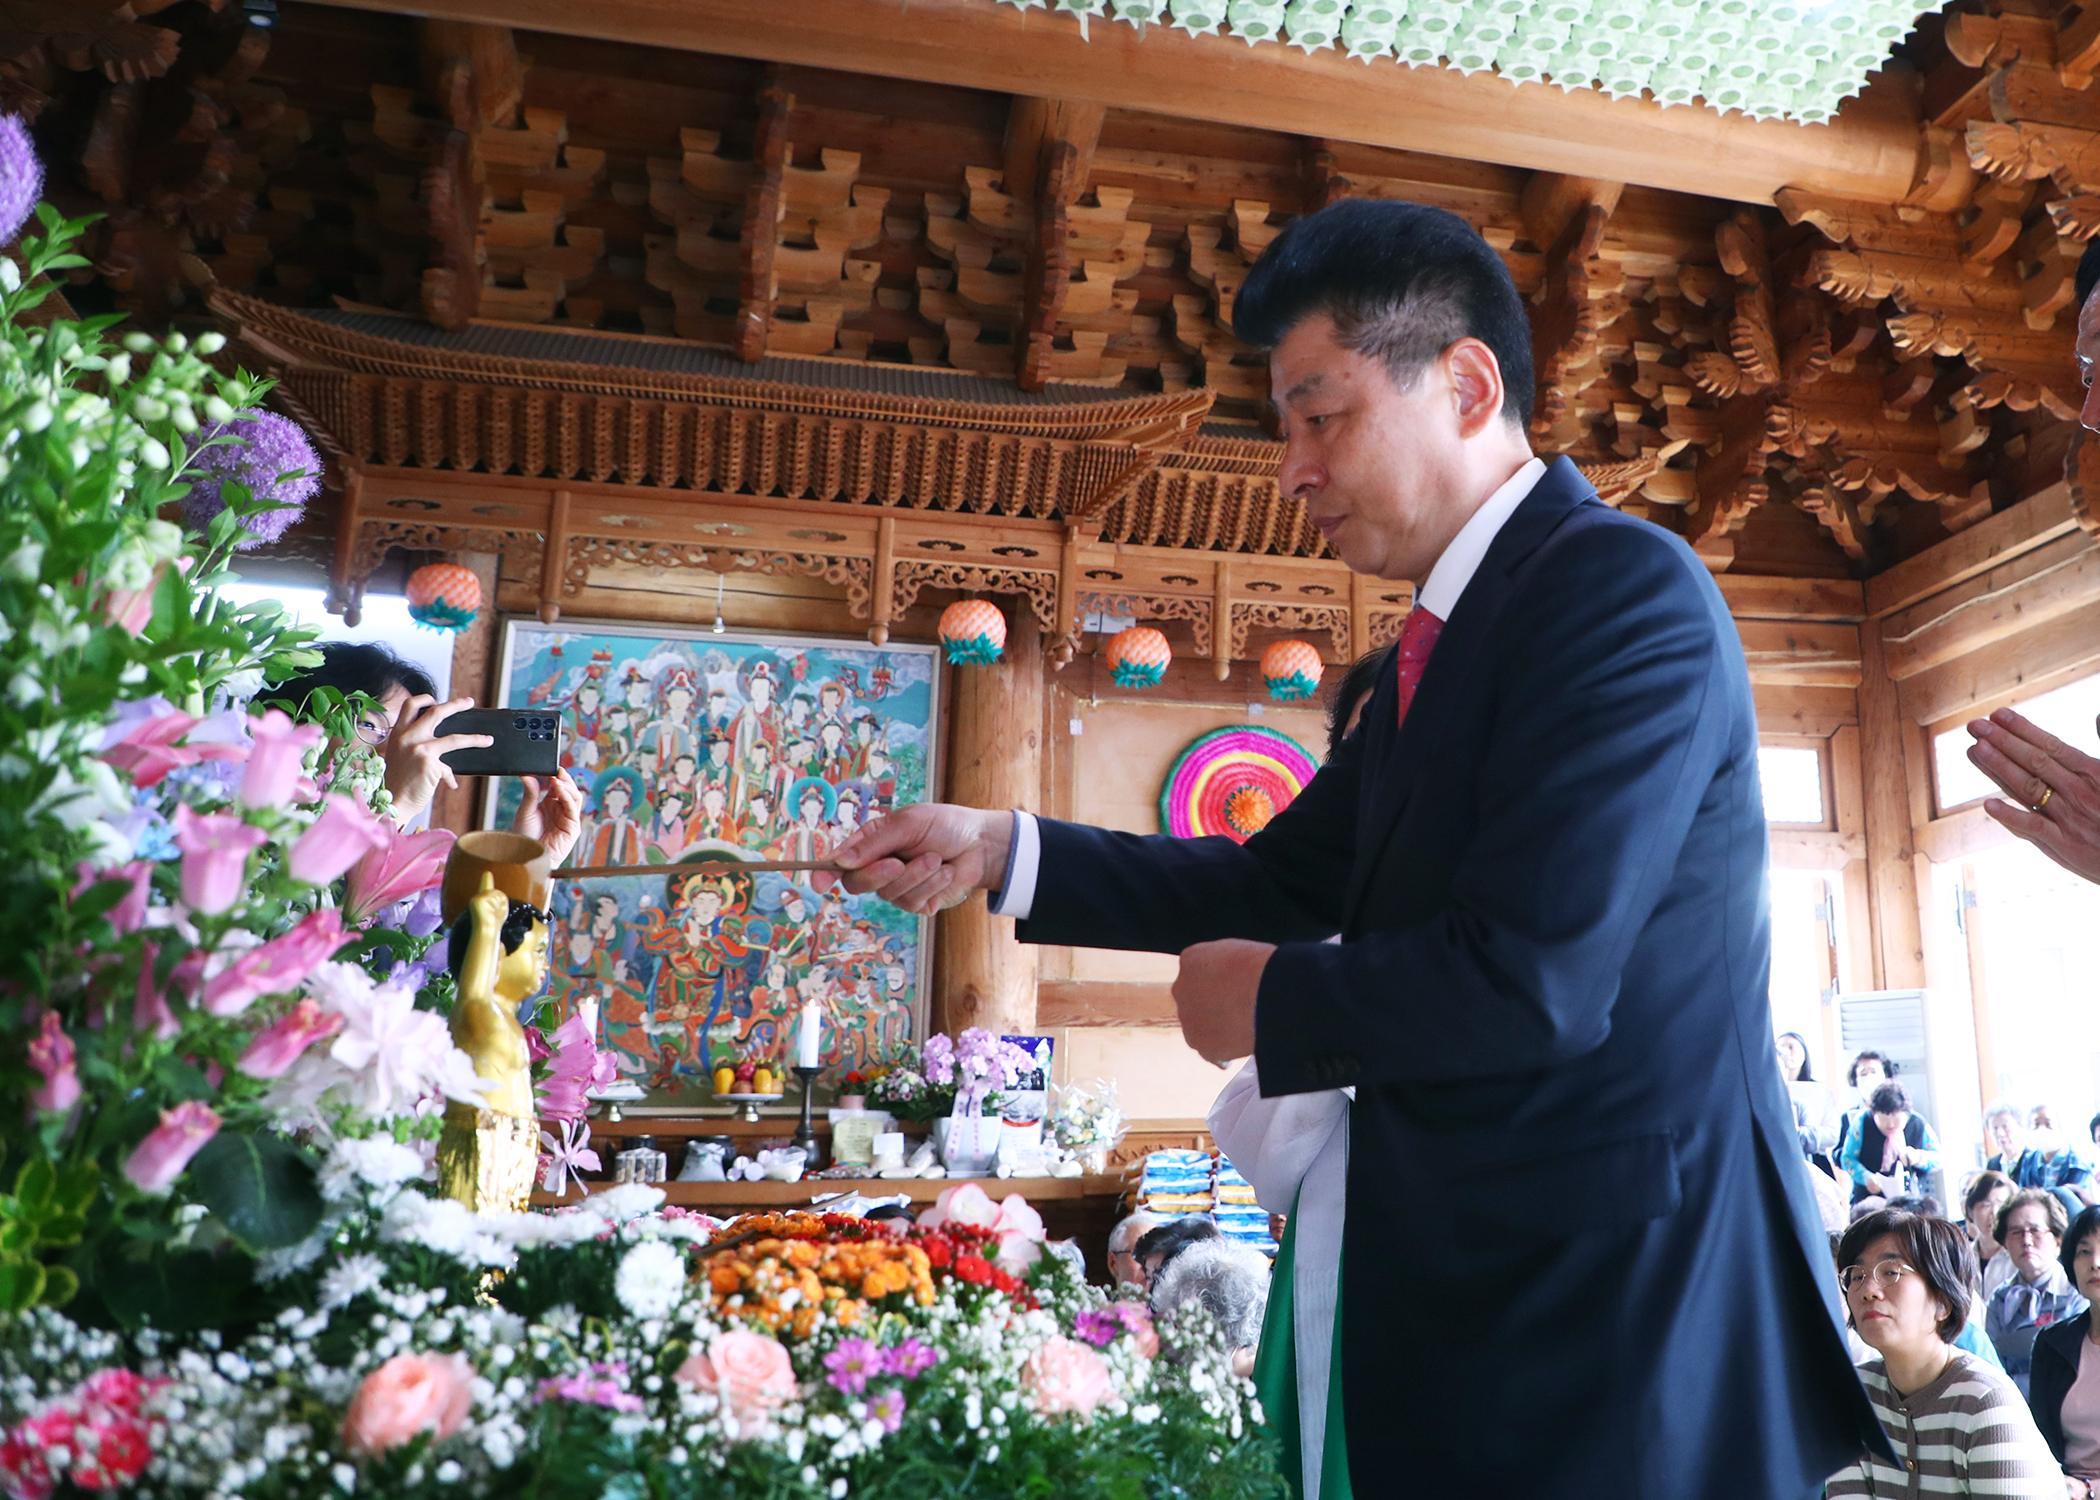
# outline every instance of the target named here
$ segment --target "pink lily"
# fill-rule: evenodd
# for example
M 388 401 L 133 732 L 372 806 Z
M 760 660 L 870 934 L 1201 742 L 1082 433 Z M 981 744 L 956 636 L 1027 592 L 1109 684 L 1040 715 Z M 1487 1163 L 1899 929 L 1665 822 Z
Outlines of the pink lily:
M 197 1152 L 218 1132 L 222 1118 L 202 1102 L 191 1100 L 161 1112 L 160 1124 L 140 1142 L 123 1164 L 123 1173 L 140 1191 L 158 1196 L 167 1193 Z
M 309 884 L 326 885 L 338 878 L 363 856 L 386 846 L 393 834 L 389 825 L 350 798 L 333 792 L 326 797 L 323 812 L 292 845 L 286 863 L 291 876 Z
M 340 913 L 331 908 L 309 913 L 295 928 L 279 937 L 244 952 L 203 985 L 202 1005 L 209 1014 L 222 1017 L 239 1014 L 262 995 L 291 992 L 320 964 L 352 938 L 344 930 Z
M 281 1076 L 315 1042 L 332 1036 L 343 1028 L 344 1018 L 341 1014 L 324 1013 L 315 999 L 306 997 L 299 1000 L 294 1008 L 255 1036 L 235 1064 L 241 1072 L 257 1079 L 271 1079 Z
M 362 925 L 393 903 L 422 892 L 440 882 L 455 836 L 450 830 L 427 830 L 417 834 L 393 833 L 386 846 L 368 853 L 350 870 L 344 908 L 345 919 L 352 925 Z
M 250 808 L 283 807 L 304 775 L 303 754 L 323 738 L 321 726 L 295 723 L 280 709 L 272 708 L 248 720 L 253 740 L 239 794 L 241 804 Z
M 173 820 L 175 842 L 182 853 L 181 884 L 183 899 L 194 911 L 214 916 L 231 908 L 241 893 L 248 855 L 268 837 L 263 830 L 249 826 L 234 812 L 199 815 L 183 804 L 176 809 Z
M 194 763 L 201 758 L 195 751 L 177 743 L 200 721 L 189 715 L 176 711 L 142 722 L 115 745 L 102 752 L 101 758 L 118 770 L 130 772 L 135 784 L 142 787 L 156 786 L 173 769 Z
M 69 1110 L 82 1093 L 75 1065 L 75 1048 L 54 1011 L 45 1010 L 41 1017 L 39 1034 L 27 1044 L 28 1060 L 44 1080 L 30 1091 L 31 1108 L 42 1113 Z
M 558 1197 L 565 1196 L 570 1174 L 575 1173 L 580 1187 L 582 1170 L 598 1171 L 602 1169 L 600 1157 L 589 1145 L 590 1137 L 588 1128 L 579 1119 L 563 1120 L 560 1138 L 545 1130 L 540 1133 L 540 1142 L 544 1154 L 542 1188 Z
M 581 1015 L 572 1015 L 553 1035 L 552 1065 L 538 1092 L 542 1118 L 570 1121 L 581 1119 L 587 1104 L 589 1090 L 614 1082 L 617 1075 L 617 1063 L 610 1055 L 597 1052 L 590 1026 Z
M 161 1041 L 169 1040 L 180 1032 L 180 1024 L 169 1007 L 165 996 L 154 982 L 159 950 L 156 944 L 149 941 L 143 945 L 141 967 L 135 998 L 132 1022 L 134 1031 L 141 1034 L 150 1033 Z

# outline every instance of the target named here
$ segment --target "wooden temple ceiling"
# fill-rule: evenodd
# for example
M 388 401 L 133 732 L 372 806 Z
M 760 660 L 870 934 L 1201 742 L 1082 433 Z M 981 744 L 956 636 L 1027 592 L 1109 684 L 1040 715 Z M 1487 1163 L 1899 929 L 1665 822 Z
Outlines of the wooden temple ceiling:
M 1279 448 L 1262 434 L 1263 360 L 1231 335 L 1232 301 L 1252 261 L 1290 218 L 1350 195 L 1431 202 L 1464 216 L 1501 252 L 1532 307 L 1540 385 L 1533 441 L 1580 463 L 1610 500 L 1683 534 L 1718 573 L 1836 579 L 1871 574 L 2059 479 L 2077 443 L 2071 271 L 2100 220 L 2100 9 L 1988 0 L 1932 17 L 1833 126 L 1764 124 L 1420 69 L 1363 66 L 1097 25 L 1089 47 L 1072 18 L 936 0 L 903 12 L 866 0 L 759 6 L 736 0 L 558 6 L 487 0 L 415 18 L 373 5 L 0 0 L 0 106 L 31 112 L 63 208 L 107 213 L 74 300 L 160 322 L 219 315 L 321 433 L 347 497 L 337 575 L 349 592 L 385 546 L 442 543 L 434 520 L 386 509 L 419 496 L 465 528 L 477 485 L 530 509 L 501 550 L 530 548 L 544 608 L 578 596 L 570 548 L 651 546 L 605 516 L 673 516 L 683 494 L 774 508 L 784 518 L 765 555 L 832 568 L 878 627 L 906 588 L 1006 586 L 1068 638 L 1089 594 L 1191 623 L 1223 661 L 1246 604 L 1352 587 L 1273 479 Z M 1300 629 L 1332 628 L 1336 655 L 1387 632 L 1404 597 L 1291 597 Z M 941 535 L 958 547 L 943 573 L 877 567 Z M 794 529 L 850 532 L 842 551 L 795 545 Z

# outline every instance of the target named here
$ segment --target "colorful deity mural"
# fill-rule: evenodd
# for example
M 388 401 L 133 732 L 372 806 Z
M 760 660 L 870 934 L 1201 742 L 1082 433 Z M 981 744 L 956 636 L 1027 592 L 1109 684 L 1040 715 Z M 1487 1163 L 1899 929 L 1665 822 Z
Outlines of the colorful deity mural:
M 925 796 L 934 717 L 935 648 L 796 639 L 512 623 L 507 629 L 503 703 L 561 708 L 564 720 L 563 762 L 584 790 L 587 816 L 571 867 L 672 865 L 712 849 L 754 860 L 820 861 L 867 819 Z M 813 999 L 826 1016 L 824 1066 L 834 1075 L 898 1057 L 917 1037 L 926 923 L 875 898 L 849 895 L 829 872 L 753 872 L 725 869 L 556 880 L 551 995 L 565 1011 L 584 998 L 597 1000 L 602 1037 L 626 1077 L 650 1090 L 655 1104 L 704 1103 L 717 1060 L 787 1055 L 801 1007 Z M 505 778 L 488 821 L 507 826 L 518 788 Z

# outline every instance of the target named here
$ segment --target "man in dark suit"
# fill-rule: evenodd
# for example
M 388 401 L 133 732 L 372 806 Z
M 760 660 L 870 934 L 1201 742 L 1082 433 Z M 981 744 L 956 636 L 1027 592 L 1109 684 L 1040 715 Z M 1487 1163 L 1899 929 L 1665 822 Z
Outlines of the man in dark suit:
M 1844 1352 L 1831 1265 L 1770 1048 L 1766 848 L 1752 699 L 1735 626 L 1707 570 L 1677 537 L 1604 506 L 1570 462 L 1539 463 L 1524 437 L 1533 389 L 1526 318 L 1502 260 L 1460 219 L 1416 205 L 1349 201 L 1295 223 L 1276 239 L 1239 294 L 1236 331 L 1268 349 L 1286 450 L 1280 480 L 1353 570 L 1417 584 L 1416 606 L 1362 722 L 1296 801 L 1247 843 L 1133 836 L 1002 812 L 921 805 L 882 819 L 841 852 L 850 885 L 928 911 L 989 888 L 1028 941 L 1182 953 L 1176 996 L 1187 1041 L 1214 1062 L 1254 1054 L 1267 1095 L 1355 1086 L 1344 1255 L 1344 1403 L 1352 1483 L 1360 1495 L 1801 1500 L 1881 1434 Z

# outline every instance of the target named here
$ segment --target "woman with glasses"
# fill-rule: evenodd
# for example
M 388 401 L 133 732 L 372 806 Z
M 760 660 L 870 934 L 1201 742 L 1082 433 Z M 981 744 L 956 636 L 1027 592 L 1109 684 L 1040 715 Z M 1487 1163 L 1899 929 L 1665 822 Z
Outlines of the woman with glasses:
M 374 701 L 357 724 L 357 737 L 383 769 L 384 786 L 392 798 L 392 818 L 404 829 L 426 810 L 440 785 L 457 787 L 457 778 L 441 758 L 451 750 L 487 746 L 494 741 L 487 735 L 439 733 L 444 718 L 476 704 L 470 696 L 439 702 L 430 676 L 383 645 L 327 641 L 320 646 L 321 665 L 269 687 L 257 695 L 257 707 L 274 703 L 298 719 L 318 714 L 308 703 L 315 689 L 328 688 L 345 697 L 361 693 Z M 554 778 L 522 777 L 523 796 L 512 830 L 543 841 L 556 867 L 566 859 L 580 831 L 582 795 L 564 770 Z
M 1977 1265 L 1964 1231 L 1950 1222 L 1900 1209 L 1883 1209 L 1866 1215 L 1847 1229 L 1837 1255 L 1850 1324 L 1878 1354 L 1857 1371 L 1901 1464 L 1868 1453 L 1829 1480 L 1826 1498 L 1973 1495 L 2062 1500 L 2066 1484 L 2019 1392 L 2005 1374 L 1951 1342 L 1963 1328 Z
M 2011 1196 L 1999 1212 L 1995 1235 L 2012 1261 L 2014 1274 L 1995 1293 L 1989 1303 L 1985 1327 L 2008 1373 L 2026 1396 L 2037 1334 L 2051 1325 L 2086 1313 L 2089 1302 L 2070 1283 L 2059 1258 L 2068 1219 L 2061 1201 L 2044 1189 L 2025 1189 Z
M 2039 1333 L 2035 1339 L 2030 1384 L 2030 1404 L 2043 1437 L 2064 1471 L 2068 1493 L 2076 1500 L 2100 1500 L 2100 1353 L 2084 1359 L 2085 1348 L 2100 1341 L 2100 1323 L 2089 1308 L 2085 1316 L 2061 1319 Z M 2089 1302 L 2100 1295 L 2100 1207 L 2087 1207 L 2080 1212 L 2063 1239 L 2062 1263 L 2072 1283 Z

